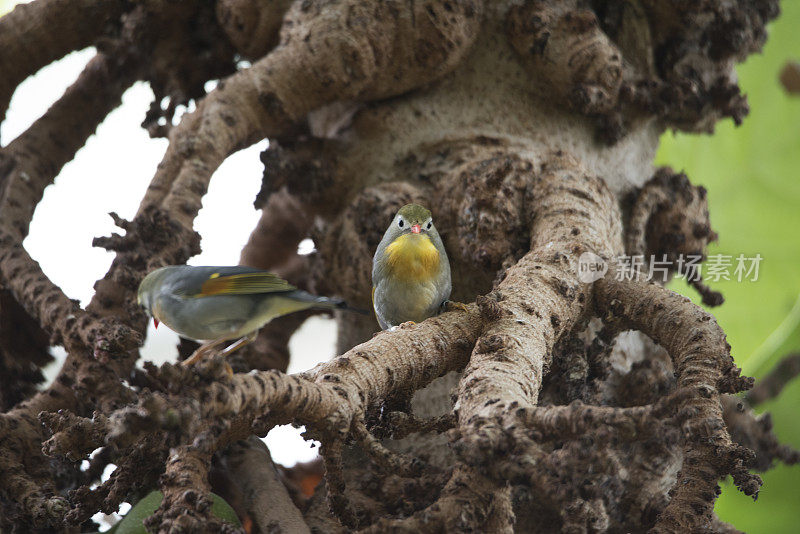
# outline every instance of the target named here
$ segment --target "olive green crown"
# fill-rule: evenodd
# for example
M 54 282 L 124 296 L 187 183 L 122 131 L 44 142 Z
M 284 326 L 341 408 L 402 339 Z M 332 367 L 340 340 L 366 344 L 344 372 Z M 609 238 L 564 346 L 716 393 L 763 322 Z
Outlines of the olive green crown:
M 397 215 L 400 215 L 406 220 L 413 223 L 422 223 L 431 217 L 431 212 L 424 207 L 418 204 L 407 204 L 400 208 Z

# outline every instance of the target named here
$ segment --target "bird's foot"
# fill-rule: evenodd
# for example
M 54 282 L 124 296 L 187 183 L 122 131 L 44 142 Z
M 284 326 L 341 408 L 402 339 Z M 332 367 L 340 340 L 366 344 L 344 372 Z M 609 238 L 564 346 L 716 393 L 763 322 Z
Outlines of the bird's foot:
M 201 347 L 196 350 L 186 359 L 181 362 L 181 366 L 188 367 L 194 365 L 202 359 L 208 351 Z
M 242 347 L 254 341 L 257 335 L 257 330 L 241 338 L 232 344 L 227 347 L 221 352 L 224 356 L 228 356 Z
M 224 342 L 228 340 L 228 338 L 222 338 L 207 343 L 198 348 L 191 356 L 181 363 L 185 366 L 190 366 L 198 362 L 203 357 Z M 223 356 L 227 356 L 249 343 L 255 340 L 257 334 L 257 330 L 239 339 L 220 352 Z
M 219 368 L 217 365 L 218 360 L 222 360 L 221 365 L 228 377 L 233 377 L 234 371 L 230 364 L 226 361 L 224 351 L 215 351 L 211 349 L 204 351 L 199 349 L 188 358 L 180 363 L 185 367 L 200 365 L 194 368 L 204 374 L 213 369 L 217 371 L 210 371 L 218 377 Z
M 184 366 L 191 366 L 195 364 L 227 339 L 223 338 L 207 342 L 194 351 L 189 357 L 180 363 Z
M 448 300 L 445 304 L 445 311 L 449 311 L 460 310 L 466 312 L 470 311 L 469 310 L 466 304 L 454 301 Z

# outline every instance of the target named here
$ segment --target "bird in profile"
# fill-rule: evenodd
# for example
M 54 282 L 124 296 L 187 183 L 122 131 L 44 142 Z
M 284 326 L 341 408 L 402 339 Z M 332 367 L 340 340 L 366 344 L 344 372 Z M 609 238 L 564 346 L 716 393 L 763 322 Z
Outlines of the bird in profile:
M 296 288 L 272 273 L 244 266 L 198 266 L 174 265 L 160 268 L 148 274 L 142 281 L 138 289 L 138 302 L 153 318 L 156 327 L 162 322 L 181 336 L 204 343 L 183 364 L 190 365 L 227 341 L 237 340 L 221 352 L 228 355 L 256 338 L 258 330 L 273 319 L 294 312 L 309 309 L 352 309 L 342 300 L 312 295 Z
M 440 236 L 433 223 L 431 212 L 419 204 L 408 204 L 399 209 L 378 246 L 373 259 L 372 281 L 373 285 L 372 294 L 373 307 L 380 327 L 385 330 L 409 321 L 419 322 L 440 312 L 448 301 L 451 291 L 451 277 L 449 261 Z

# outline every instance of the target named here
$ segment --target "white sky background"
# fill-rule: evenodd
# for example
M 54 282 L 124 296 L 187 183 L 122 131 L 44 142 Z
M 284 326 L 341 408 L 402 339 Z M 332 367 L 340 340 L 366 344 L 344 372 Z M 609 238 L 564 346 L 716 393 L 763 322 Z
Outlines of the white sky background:
M 124 94 L 121 106 L 110 114 L 72 161 L 65 166 L 53 185 L 49 186 L 36 210 L 28 238 L 22 243 L 31 256 L 39 262 L 45 274 L 71 298 L 77 298 L 85 306 L 94 294 L 93 283 L 105 275 L 114 254 L 90 245 L 94 237 L 123 232 L 114 225 L 108 214 L 111 210 L 130 221 L 168 144 L 164 139 L 151 139 L 140 126 L 153 96 L 148 84 L 138 82 Z M 194 227 L 202 236 L 202 253 L 188 261 L 193 265 L 235 265 L 252 229 L 261 215 L 251 204 L 260 187 L 263 170 L 258 154 L 268 145 L 263 141 L 230 157 L 214 175 Z M 92 48 L 70 55 L 43 69 L 20 85 L 13 97 L 5 120 L 0 126 L 0 142 L 4 147 L 38 118 L 75 79 L 94 53 Z M 335 327 L 333 321 L 316 317 L 308 320 L 290 341 L 292 357 L 289 373 L 304 370 L 334 355 Z M 303 441 L 298 431 L 290 427 L 278 427 L 265 438 L 275 461 L 287 465 L 312 459 L 317 454 L 310 442 Z M 159 362 L 175 359 L 177 336 L 164 326 L 155 331 L 151 324 L 142 358 Z M 51 380 L 63 360 L 63 348 L 53 349 L 59 360 L 45 371 Z

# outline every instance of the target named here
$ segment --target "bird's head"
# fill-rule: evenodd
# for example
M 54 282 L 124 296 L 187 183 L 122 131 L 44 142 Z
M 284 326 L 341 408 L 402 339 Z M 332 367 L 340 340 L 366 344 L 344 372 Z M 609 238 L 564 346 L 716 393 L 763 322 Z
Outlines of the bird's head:
M 423 236 L 436 234 L 436 229 L 433 224 L 431 212 L 424 207 L 418 204 L 408 204 L 400 208 L 390 226 L 394 239 L 402 235 L 409 234 Z
M 154 317 L 153 308 L 155 297 L 162 286 L 164 277 L 167 273 L 167 268 L 160 268 L 151 272 L 143 279 L 138 288 L 137 297 L 138 305 L 144 308 L 148 315 L 153 316 L 154 323 L 157 329 L 159 323 L 158 319 Z

